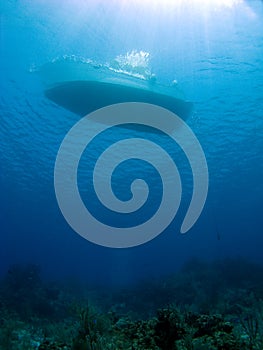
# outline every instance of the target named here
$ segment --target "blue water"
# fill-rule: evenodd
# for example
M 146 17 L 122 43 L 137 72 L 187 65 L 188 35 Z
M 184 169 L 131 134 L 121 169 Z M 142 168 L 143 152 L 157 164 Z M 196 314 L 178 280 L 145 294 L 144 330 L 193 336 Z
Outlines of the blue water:
M 0 274 L 4 274 L 11 264 L 32 262 L 40 265 L 44 274 L 50 278 L 74 277 L 102 283 L 129 283 L 148 276 L 160 276 L 176 270 L 186 261 L 193 257 L 198 257 L 209 261 L 217 258 L 241 256 L 262 263 L 263 234 L 263 152 L 263 1 L 230 1 L 228 7 L 215 0 L 215 5 L 201 5 L 196 1 L 185 4 L 151 1 L 140 2 L 78 0 L 72 1 L 24 1 L 7 0 L 1 4 L 1 97 L 0 101 L 1 119 L 0 123 L 1 197 Z M 198 221 L 186 235 L 180 234 L 180 228 L 191 198 L 192 182 L 190 165 L 181 155 L 178 167 L 182 172 L 183 196 L 180 208 L 174 220 L 163 233 L 149 243 L 128 249 L 113 249 L 99 246 L 85 240 L 72 230 L 60 212 L 56 199 L 54 187 L 54 165 L 59 147 L 65 135 L 80 117 L 53 103 L 44 96 L 44 89 L 36 68 L 54 59 L 66 55 L 88 58 L 102 63 L 110 62 L 114 57 L 133 50 L 149 52 L 151 69 L 162 83 L 167 84 L 176 78 L 188 101 L 194 102 L 194 113 L 187 121 L 203 147 L 209 170 L 209 191 L 205 207 Z M 131 163 L 126 169 L 125 181 L 119 174 L 119 196 L 125 199 L 128 185 L 126 179 L 138 172 L 150 174 L 150 178 L 158 180 L 158 175 L 152 175 L 149 165 L 140 162 L 140 167 Z M 136 219 L 140 222 L 155 210 L 162 186 L 160 181 L 150 183 L 152 205 Z M 159 135 L 150 135 L 153 139 L 169 149 L 169 144 Z M 112 140 L 108 138 L 100 143 L 101 148 Z M 97 149 L 93 149 L 92 157 L 96 155 Z

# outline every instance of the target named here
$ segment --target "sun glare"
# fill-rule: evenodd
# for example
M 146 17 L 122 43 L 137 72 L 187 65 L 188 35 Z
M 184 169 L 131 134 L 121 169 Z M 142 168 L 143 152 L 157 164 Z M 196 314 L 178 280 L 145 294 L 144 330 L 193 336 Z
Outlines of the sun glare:
M 154 7 L 156 6 L 169 7 L 167 6 L 174 7 L 191 6 L 203 8 L 217 9 L 225 7 L 226 8 L 231 8 L 244 2 L 244 0 L 186 0 L 144 0 L 143 3 Z M 136 3 L 137 1 L 141 3 L 143 2 L 140 0 L 134 0 Z

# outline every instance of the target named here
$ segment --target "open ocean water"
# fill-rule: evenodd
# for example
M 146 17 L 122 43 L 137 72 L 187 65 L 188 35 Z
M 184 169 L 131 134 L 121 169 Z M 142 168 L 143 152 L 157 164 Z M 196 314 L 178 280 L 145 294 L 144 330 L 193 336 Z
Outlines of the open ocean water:
M 0 183 L 1 189 L 0 274 L 1 278 L 0 295 L 0 349 L 77 349 L 166 349 L 263 349 L 263 214 L 263 2 L 259 0 L 124 1 L 88 0 L 4 0 L 0 6 L 1 93 L 0 98 Z M 176 164 L 181 178 L 182 194 L 178 212 L 158 236 L 146 243 L 122 249 L 95 244 L 77 234 L 61 213 L 54 188 L 54 168 L 60 146 L 67 133 L 82 117 L 49 99 L 45 92 L 43 66 L 56 63 L 90 64 L 99 72 L 106 67 L 106 74 L 123 74 L 129 87 L 129 79 L 154 80 L 149 84 L 170 87 L 174 85 L 183 100 L 193 102 L 193 111 L 185 121 L 201 144 L 207 164 L 209 177 L 207 198 L 200 216 L 188 232 L 181 235 L 180 230 L 191 201 L 194 185 L 193 166 L 179 145 L 166 135 L 139 128 L 115 128 L 104 134 L 86 149 L 80 162 L 77 176 L 80 193 L 84 203 L 98 219 L 110 226 L 124 228 L 139 225 L 153 216 L 161 203 L 164 184 L 160 175 L 149 163 L 136 157 L 113 170 L 112 189 L 119 199 L 125 201 L 131 198 L 131 182 L 142 177 L 149 185 L 149 196 L 144 206 L 134 214 L 117 214 L 99 203 L 93 188 L 92 168 L 104 150 L 121 139 L 136 137 L 150 140 L 166 150 Z M 100 311 L 79 312 L 83 328 L 79 330 L 64 306 L 78 302 L 83 303 L 92 299 Z M 191 334 L 189 318 L 184 319 L 187 331 L 175 327 L 175 309 L 182 306 L 197 314 Z M 227 320 L 206 321 L 210 332 L 206 333 L 196 319 L 219 313 Z M 213 321 L 229 337 L 220 344 L 215 334 Z M 155 316 L 154 334 L 150 332 L 151 324 L 133 324 L 134 319 L 145 320 Z M 107 106 L 107 91 L 93 99 L 96 106 Z M 44 330 L 48 319 L 64 331 Z M 233 323 L 234 331 L 224 328 L 223 322 Z M 67 327 L 73 329 L 67 333 L 62 323 L 68 316 Z M 113 95 L 117 102 L 122 93 L 121 89 Z M 162 162 L 162 156 L 154 153 L 154 160 Z M 143 146 L 138 142 L 139 153 L 144 155 Z M 102 321 L 101 311 L 110 316 Z M 173 176 L 168 176 L 169 183 L 173 185 Z M 206 337 L 206 348 L 202 341 L 202 336 Z M 148 331 L 152 340 L 145 340 Z M 177 306 L 171 312 L 170 304 Z M 165 308 L 156 315 L 156 309 Z

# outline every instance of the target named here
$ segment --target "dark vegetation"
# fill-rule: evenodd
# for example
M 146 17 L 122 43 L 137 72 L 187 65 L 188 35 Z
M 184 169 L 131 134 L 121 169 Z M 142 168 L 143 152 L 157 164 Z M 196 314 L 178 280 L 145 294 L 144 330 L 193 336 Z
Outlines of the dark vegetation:
M 44 282 L 41 278 L 39 267 L 34 265 L 21 266 L 17 265 L 10 267 L 0 284 L 0 350 L 55 350 L 59 349 L 86 350 L 198 350 L 206 349 L 213 350 L 241 349 L 263 350 L 263 267 L 241 259 L 234 259 L 207 263 L 196 260 L 189 261 L 179 273 L 159 279 L 142 282 L 135 287 L 115 290 L 102 288 L 93 289 L 82 286 Z

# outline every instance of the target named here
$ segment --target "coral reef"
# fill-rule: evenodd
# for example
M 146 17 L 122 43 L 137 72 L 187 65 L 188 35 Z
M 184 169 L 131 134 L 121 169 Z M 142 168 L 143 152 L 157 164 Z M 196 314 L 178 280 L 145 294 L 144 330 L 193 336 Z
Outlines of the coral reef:
M 263 267 L 239 259 L 233 260 L 218 261 L 210 264 L 198 261 L 189 262 L 179 272 L 155 281 L 145 281 L 133 287 L 119 290 L 107 290 L 107 296 L 102 289 L 70 289 L 60 284 L 44 282 L 41 278 L 40 269 L 36 265 L 12 266 L 0 283 L 0 350 L 154 350 L 243 350 L 261 350 L 263 346 Z

